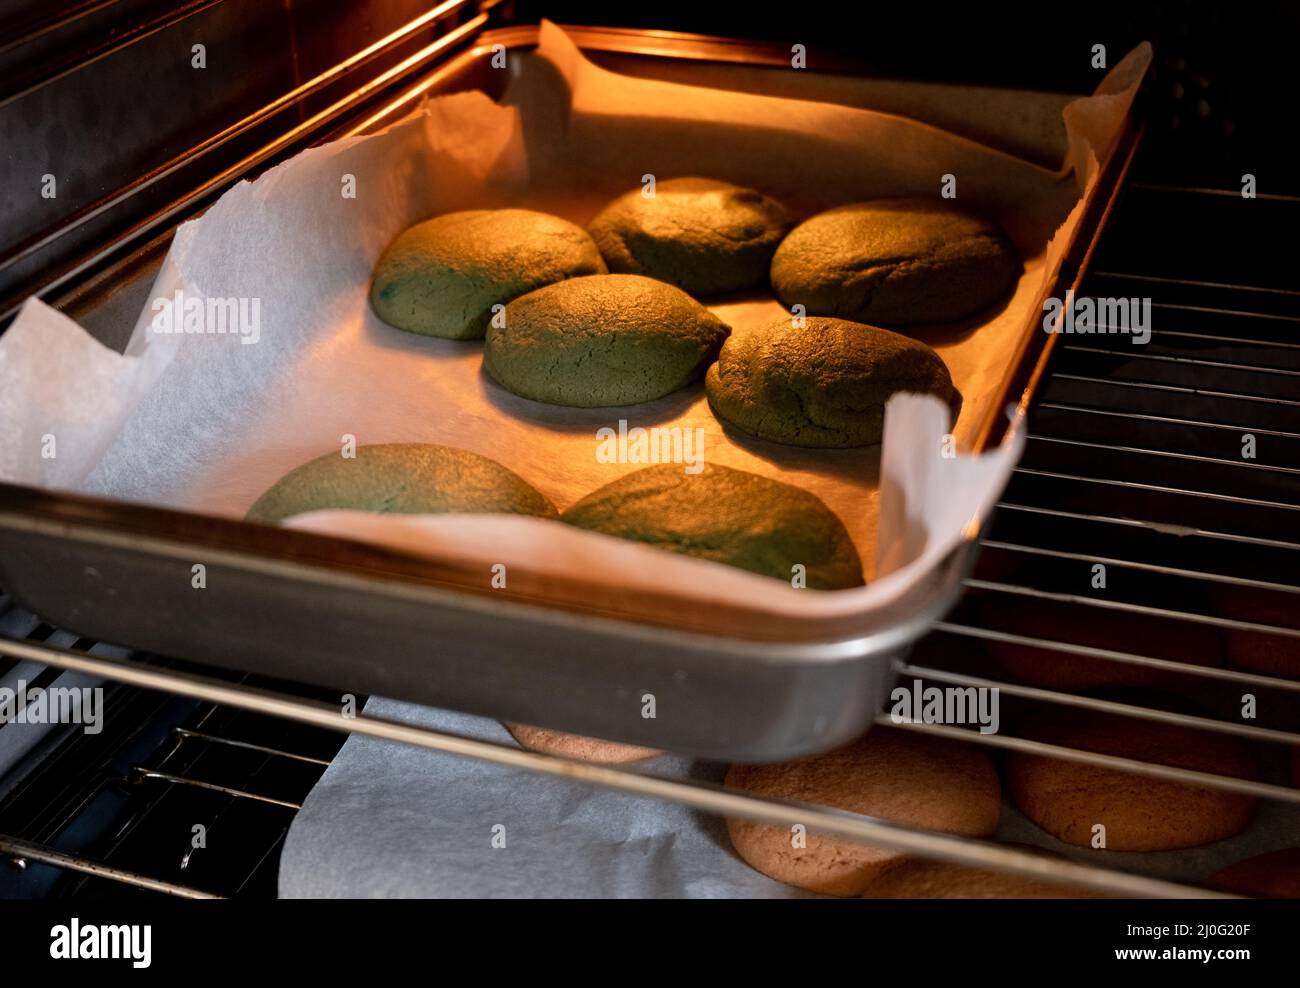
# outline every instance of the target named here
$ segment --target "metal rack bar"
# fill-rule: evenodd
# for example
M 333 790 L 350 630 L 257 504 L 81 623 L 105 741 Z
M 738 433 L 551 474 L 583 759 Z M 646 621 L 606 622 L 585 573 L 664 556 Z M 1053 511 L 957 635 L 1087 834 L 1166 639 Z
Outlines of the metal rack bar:
M 1239 346 L 1255 346 L 1273 349 L 1300 349 L 1300 344 L 1282 341 L 1262 340 L 1189 331 L 1161 328 L 1153 330 L 1153 334 L 1158 333 L 1160 342 L 1170 338 L 1208 341 L 1218 343 L 1228 343 Z M 1242 369 L 1253 370 L 1269 370 L 1268 365 L 1243 365 Z M 1083 347 L 1082 349 L 1095 353 L 1099 349 Z M 1132 351 L 1122 351 L 1128 354 Z
M 1296 290 L 1189 279 L 1137 274 L 1098 269 L 1089 272 L 1092 277 L 1114 278 L 1164 284 L 1171 284 L 1250 292 L 1266 293 L 1300 297 L 1300 290 Z
M 1202 339 L 1214 343 L 1234 343 L 1240 346 L 1259 347 L 1267 347 L 1271 350 L 1300 350 L 1300 343 L 1289 343 L 1272 339 L 1253 339 L 1249 337 L 1224 337 L 1211 333 L 1193 333 L 1185 329 L 1156 329 L 1151 332 L 1160 334 L 1161 341 L 1170 337 L 1181 339 Z M 1248 364 L 1243 368 L 1249 370 L 1263 370 L 1270 369 L 1256 364 Z
M 1219 667 L 1202 666 L 1065 642 L 1017 634 L 946 621 L 935 623 L 934 629 L 959 635 L 1022 645 L 1082 656 L 1188 675 L 1221 680 L 1257 687 L 1270 688 L 1300 693 L 1300 681 L 1284 679 Z
M 1211 615 L 1207 615 L 1115 600 L 1041 590 L 1036 588 L 968 577 L 962 584 L 972 589 L 1009 594 L 1157 617 L 1173 619 L 1225 628 L 1300 638 L 1300 629 L 1255 623 Z
M 184 739 L 196 739 L 210 743 L 249 750 L 273 756 L 326 767 L 331 763 L 328 759 L 314 758 L 296 753 L 221 737 L 216 735 L 178 727 L 173 729 L 173 734 Z
M 1252 463 L 1244 461 L 1128 446 L 1048 436 L 1032 433 L 1028 433 L 1026 438 L 1033 441 L 1129 453 L 1256 470 L 1279 473 L 1300 474 L 1300 469 L 1264 463 Z
M 126 871 L 83 857 L 64 853 L 48 846 L 20 840 L 0 834 L 0 853 L 10 856 L 14 865 L 21 868 L 26 867 L 28 862 L 36 862 L 83 874 L 89 877 L 107 879 L 149 891 L 191 899 L 218 899 L 223 897 L 191 887 L 164 881 L 134 872 Z
M 1211 718 L 1179 713 L 1092 697 L 1009 683 L 1003 681 L 908 663 L 904 663 L 897 668 L 900 675 L 977 688 L 995 689 L 1002 693 L 1027 699 L 1099 712 L 1265 741 L 1288 744 L 1300 747 L 1300 733 L 1227 722 Z
M 1241 193 L 1240 189 L 1223 189 L 1195 186 L 1188 186 L 1165 184 L 1148 181 L 1135 181 L 1131 183 L 1130 188 L 1151 191 L 1185 193 L 1226 197 L 1240 197 Z M 1282 201 L 1300 203 L 1300 196 L 1274 193 L 1256 193 L 1256 200 L 1273 201 Z
M 1300 406 L 1300 401 L 1262 397 L 1237 393 L 1217 391 L 1185 386 L 1119 379 L 1103 378 L 1059 372 L 1052 375 L 1052 379 L 1065 380 L 1130 388 L 1172 392 L 1182 394 L 1193 394 L 1204 397 L 1209 397 L 1274 404 L 1293 405 Z
M 1099 563 L 1111 566 L 1191 579 L 1280 591 L 1297 591 L 1292 585 L 1229 575 L 1190 570 L 1105 556 L 1028 545 L 990 538 L 982 540 L 981 545 L 986 548 L 1053 558 Z
M 1094 415 L 1219 429 L 1286 438 L 1300 439 L 1300 433 L 1250 426 L 1209 422 L 1200 420 L 1108 409 L 1092 408 L 1050 401 L 1044 401 L 1037 406 L 1041 409 L 1050 409 L 1086 415 Z
M 275 840 L 271 842 L 261 856 L 255 861 L 245 877 L 234 891 L 233 896 L 239 896 L 260 869 L 269 856 L 274 852 L 281 843 L 287 833 L 287 827 L 282 830 Z
M 157 780 L 179 785 L 184 785 L 208 790 L 240 799 L 245 799 L 294 810 L 300 810 L 303 804 L 274 798 L 212 783 L 140 767 L 136 767 L 132 773 L 132 780 Z
M 1198 358 L 1124 351 L 1123 355 L 1126 360 L 1143 360 L 1247 371 L 1255 373 L 1289 376 L 1300 376 L 1300 371 L 1266 366 L 1207 360 Z M 1080 352 L 1092 355 L 1113 352 L 1094 346 L 1086 346 L 1075 344 L 1062 344 L 1062 350 L 1068 352 Z
M 1287 549 L 1300 549 L 1300 543 L 1216 531 L 1168 524 L 1147 520 L 1088 514 L 1005 501 L 999 501 L 996 507 L 1000 510 L 1010 510 L 1124 526 L 1144 528 L 1159 532 L 1175 531 L 1181 534 L 1192 534 L 1201 537 Z
M 1230 310 L 1207 306 L 1199 306 L 1180 303 L 1153 303 L 1152 308 L 1205 313 L 1207 314 L 1261 319 L 1286 322 L 1300 322 L 1300 316 L 1293 316 L 1282 314 L 1264 313 L 1247 310 Z
M 133 833 L 145 823 L 159 806 L 164 794 L 160 793 L 158 797 L 151 800 L 122 824 L 106 853 L 111 856 L 130 838 Z M 176 744 L 158 760 L 159 766 L 166 765 L 177 752 L 183 743 L 183 739 L 176 736 Z M 101 787 L 119 783 L 129 784 L 140 779 L 140 775 L 134 779 L 129 775 L 103 780 Z M 249 675 L 245 674 L 236 681 L 238 686 L 247 682 Z M 206 721 L 216 709 L 212 708 L 204 713 L 202 721 Z M 137 766 L 135 772 L 144 773 L 152 771 Z M 194 788 L 210 788 L 195 784 Z M 235 794 L 225 793 L 233 798 Z M 171 777 L 179 782 L 179 777 Z
M 1288 787 L 1145 762 L 1001 734 L 982 734 L 974 730 L 917 722 L 898 722 L 886 713 L 876 719 L 877 725 L 897 727 L 971 743 L 1010 750 L 1026 754 L 1074 762 L 1100 768 L 1166 781 L 1233 792 L 1300 805 L 1300 791 Z
M 1132 489 L 1197 497 L 1237 504 L 1300 511 L 1300 505 L 1187 489 L 1113 479 L 1069 474 L 1032 468 L 1016 467 L 1013 473 L 1031 476 L 1047 477 L 1054 479 L 1121 487 Z

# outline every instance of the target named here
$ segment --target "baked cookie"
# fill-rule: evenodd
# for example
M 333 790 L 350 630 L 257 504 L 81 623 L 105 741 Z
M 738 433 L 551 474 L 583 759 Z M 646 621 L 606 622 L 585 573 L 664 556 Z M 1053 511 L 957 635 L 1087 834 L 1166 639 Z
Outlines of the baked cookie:
M 1233 836 L 1247 827 L 1255 811 L 1256 798 L 1238 793 L 1163 780 L 1093 765 L 1012 751 L 1008 758 L 1006 776 L 1010 793 L 1020 810 L 1047 833 L 1071 845 L 1091 847 L 1096 824 L 1105 826 L 1105 848 L 1120 851 L 1158 851 L 1192 847 Z M 1249 751 L 1231 736 L 1078 709 L 1055 707 L 1037 712 L 1021 725 L 1019 734 L 1025 738 L 1070 748 L 1241 779 L 1257 780 L 1257 767 Z
M 553 518 L 558 514 L 548 499 L 516 474 L 490 459 L 466 450 L 431 444 L 398 443 L 357 446 L 353 458 L 346 458 L 338 451 L 321 456 L 293 469 L 257 499 L 246 515 L 248 520 L 272 524 L 292 515 L 320 509 L 351 509 L 371 512 L 408 514 L 461 512 L 522 514 Z
M 883 199 L 838 207 L 812 217 L 794 229 L 779 246 L 771 264 L 771 282 L 777 297 L 789 307 L 801 303 L 809 314 L 833 316 L 871 324 L 894 325 L 946 322 L 961 319 L 988 307 L 1008 294 L 1023 269 L 1011 244 L 995 225 L 934 200 Z
M 1300 898 L 1300 847 L 1279 850 L 1255 856 L 1238 862 L 1213 874 L 1207 884 L 1217 890 L 1258 898 Z
M 503 324 L 488 327 L 483 368 L 498 383 L 516 395 L 552 404 L 586 408 L 637 404 L 665 396 L 700 378 L 715 358 L 730 330 L 722 321 L 680 289 L 638 275 L 605 275 L 572 279 L 534 291 L 507 305 Z
M 1121 652 L 1206 667 L 1223 665 L 1220 642 L 1214 629 L 1188 622 L 1155 618 L 1118 610 L 1072 605 L 1002 593 L 981 594 L 975 604 L 982 626 L 1020 636 Z M 1075 692 L 1111 686 L 1171 688 L 1189 679 L 1185 674 L 1013 642 L 984 640 L 984 647 L 1002 674 L 1015 682 L 1032 687 Z
M 863 584 L 860 560 L 850 536 L 837 516 L 817 497 L 799 488 L 735 469 L 707 463 L 699 474 L 687 475 L 679 464 L 663 464 L 634 471 L 584 497 L 561 515 L 561 520 L 575 526 L 732 566 L 790 582 L 798 564 L 804 567 L 808 589 L 840 589 Z
M 1260 674 L 1291 679 L 1300 679 L 1300 638 L 1287 635 L 1225 627 L 1222 631 L 1226 655 L 1231 665 Z M 1225 584 L 1215 588 L 1217 613 L 1230 618 L 1256 624 L 1285 628 L 1295 627 L 1300 608 L 1293 594 Z
M 1054 884 L 1034 879 L 947 862 L 921 859 L 909 859 L 890 868 L 868 886 L 862 898 L 881 899 L 1087 899 L 1106 898 L 1102 894 L 1074 886 Z M 1037 847 L 1020 847 L 1026 851 L 1038 851 Z
M 911 731 L 877 727 L 855 743 L 827 754 L 769 765 L 734 765 L 728 772 L 725 785 L 754 795 L 823 805 L 917 827 L 973 837 L 990 836 L 997 827 L 1000 813 L 1000 789 L 996 770 L 987 755 L 972 746 Z M 796 834 L 785 828 L 728 817 L 727 828 L 735 851 L 756 870 L 787 884 L 833 896 L 861 896 L 876 879 L 905 858 L 901 853 L 807 830 L 806 834 Z
M 496 304 L 504 304 L 536 288 L 573 277 L 603 273 L 606 269 L 596 245 L 582 228 L 558 217 L 524 209 L 458 211 L 442 215 L 408 228 L 385 250 L 375 269 L 370 298 L 376 314 L 389 325 L 414 333 L 457 340 L 482 339 Z
M 748 289 L 765 282 L 774 251 L 793 223 L 793 216 L 781 203 L 756 191 L 707 178 L 689 177 L 656 182 L 654 197 L 647 197 L 641 189 L 626 193 L 607 205 L 587 228 L 612 272 L 638 274 L 664 281 L 692 294 L 714 294 Z
M 878 444 L 882 438 L 885 402 L 899 391 L 928 393 L 950 403 L 954 391 L 945 362 L 929 346 L 887 330 L 829 317 L 807 317 L 798 328 L 790 318 L 782 318 L 755 330 L 729 338 L 705 378 L 709 403 L 717 417 L 752 435 L 786 445 L 819 448 L 847 448 Z
M 537 727 L 508 723 L 503 724 L 522 748 L 531 751 L 562 756 L 594 763 L 621 764 L 645 760 L 663 754 L 659 750 L 629 745 Z

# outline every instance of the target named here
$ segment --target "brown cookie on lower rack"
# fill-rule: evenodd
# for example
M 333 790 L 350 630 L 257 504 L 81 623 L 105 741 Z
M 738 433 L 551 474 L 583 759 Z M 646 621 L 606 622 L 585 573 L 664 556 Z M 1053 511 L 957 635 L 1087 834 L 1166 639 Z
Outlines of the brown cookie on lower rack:
M 1230 665 L 1265 675 L 1300 680 L 1300 637 L 1279 633 L 1228 627 L 1223 630 L 1224 647 Z M 1254 624 L 1285 629 L 1295 628 L 1297 621 L 1297 603 L 1293 594 L 1267 591 L 1252 587 L 1225 584 L 1215 588 L 1216 612 L 1223 617 Z
M 891 868 L 868 886 L 862 897 L 876 899 L 1084 899 L 1107 898 L 1103 894 L 1089 890 L 950 862 L 919 859 L 910 859 Z M 1053 858 L 1041 849 L 1026 845 L 1006 845 L 1022 851 Z
M 727 775 L 726 786 L 757 796 L 793 800 L 852 811 L 916 827 L 975 837 L 992 835 L 1000 816 L 1000 785 L 990 758 L 975 747 L 910 731 L 877 727 L 853 744 L 825 754 L 769 765 L 733 765 Z M 832 896 L 861 896 L 871 882 L 903 857 L 899 852 L 802 830 L 728 818 L 728 831 L 737 853 L 756 870 L 787 884 Z
M 521 747 L 530 751 L 561 756 L 595 763 L 620 764 L 640 761 L 655 757 L 663 753 L 656 749 L 628 745 L 544 728 L 508 723 L 503 724 Z
M 1179 621 L 1165 620 L 1119 610 L 1064 605 L 1055 601 L 998 593 L 980 595 L 975 605 L 982 626 L 1021 637 L 1125 653 L 1197 666 L 1216 667 L 1223 665 L 1221 645 L 1215 628 Z M 1189 674 L 1012 641 L 985 640 L 984 647 L 1002 674 L 1023 685 L 1068 692 L 1079 692 L 1106 687 L 1174 688 L 1189 679 Z
M 1008 756 L 1006 776 L 1009 791 L 1021 812 L 1048 833 L 1069 844 L 1090 848 L 1103 838 L 1108 850 L 1139 851 L 1175 850 L 1213 842 L 1240 833 L 1252 820 L 1257 801 L 1254 797 L 1223 789 L 1171 781 L 1098 765 L 1015 751 Z M 1020 737 L 1067 748 L 1250 781 L 1259 777 L 1252 753 L 1235 738 L 1164 723 L 1054 706 L 1036 712 L 1020 724 Z

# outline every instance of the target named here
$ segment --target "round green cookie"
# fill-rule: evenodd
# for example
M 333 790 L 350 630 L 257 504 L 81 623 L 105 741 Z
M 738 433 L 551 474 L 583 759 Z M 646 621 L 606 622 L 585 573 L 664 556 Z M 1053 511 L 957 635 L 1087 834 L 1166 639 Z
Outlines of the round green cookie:
M 273 523 L 295 514 L 322 509 L 350 509 L 380 513 L 514 513 L 554 518 L 558 514 L 550 501 L 520 477 L 491 459 L 466 450 L 430 444 L 398 443 L 357 446 L 354 458 L 343 458 L 341 451 L 323 455 L 290 471 L 256 501 L 247 514 L 248 520 Z
M 881 442 L 885 404 L 896 391 L 930 393 L 949 403 L 954 389 L 944 361 L 927 345 L 884 329 L 827 317 L 807 317 L 798 329 L 788 317 L 728 340 L 706 377 L 707 398 L 716 416 L 747 433 L 785 445 L 819 448 L 852 448 Z
M 612 272 L 640 274 L 665 281 L 693 294 L 712 294 L 746 289 L 765 282 L 774 251 L 793 223 L 793 217 L 781 203 L 756 191 L 711 179 L 690 177 L 657 182 L 654 197 L 646 197 L 639 188 L 612 201 L 587 227 Z
M 814 216 L 794 229 L 778 248 L 771 264 L 771 282 L 776 295 L 788 306 L 802 304 L 808 314 L 840 317 L 866 323 L 897 325 L 954 321 L 978 312 L 1007 295 L 1021 272 L 1021 264 L 1009 242 L 995 225 L 934 201 L 879 200 L 840 207 Z
M 730 328 L 683 291 L 661 282 L 635 275 L 604 275 L 571 279 L 536 290 L 507 305 L 503 326 L 490 325 L 486 338 L 483 367 L 494 380 L 517 395 L 548 403 L 576 407 L 624 406 L 666 396 L 699 378 L 716 356 Z
M 790 582 L 796 565 L 805 566 L 807 587 L 817 589 L 842 589 L 863 584 L 862 566 L 850 536 L 837 516 L 817 497 L 802 489 L 751 473 L 711 464 L 695 475 L 686 475 L 680 465 L 664 464 L 636 471 L 591 493 L 563 513 L 560 520 L 575 526 L 710 560 Z
M 386 250 L 376 266 L 371 291 L 371 305 L 382 320 L 397 328 L 424 335 L 461 340 L 483 338 L 494 305 L 506 303 L 538 287 L 577 276 L 605 273 L 605 265 L 594 242 L 581 228 L 558 217 L 523 209 L 454 211 L 406 229 Z

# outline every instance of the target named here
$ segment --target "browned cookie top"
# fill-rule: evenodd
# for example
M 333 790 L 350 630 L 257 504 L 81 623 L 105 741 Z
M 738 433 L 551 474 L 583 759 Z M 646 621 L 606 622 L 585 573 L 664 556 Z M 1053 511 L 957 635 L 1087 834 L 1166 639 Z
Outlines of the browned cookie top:
M 883 435 L 884 405 L 897 392 L 928 393 L 948 403 L 953 396 L 953 383 L 944 362 L 930 346 L 884 329 L 827 317 L 807 317 L 798 324 L 787 317 L 729 339 L 705 377 L 710 405 L 719 417 L 754 436 L 787 445 L 818 448 L 851 448 L 879 443 Z
M 1094 847 L 1102 826 L 1107 850 L 1170 850 L 1195 846 L 1234 835 L 1246 827 L 1254 814 L 1255 798 L 1222 789 L 1170 781 L 1111 768 L 1046 756 L 1012 752 L 1007 761 L 1007 780 L 1011 794 L 1022 812 L 1046 831 L 1069 844 Z M 1164 723 L 1054 706 L 1031 715 L 1019 727 L 1021 737 L 1073 749 L 1245 780 L 1257 780 L 1258 770 L 1251 752 L 1234 738 Z
M 1011 244 L 995 225 L 941 202 L 928 200 L 882 199 L 838 207 L 814 216 L 794 229 L 777 248 L 771 267 L 771 283 L 776 294 L 786 306 L 803 305 L 808 314 L 835 316 L 865 323 L 892 325 L 946 322 L 972 315 L 1007 295 L 1023 268 Z
M 794 220 L 783 204 L 759 192 L 708 178 L 686 177 L 657 182 L 652 196 L 639 189 L 626 193 L 605 207 L 588 228 L 612 272 L 639 274 L 665 281 L 693 294 L 713 294 L 747 289 L 765 282 L 774 251 Z
M 990 758 L 975 747 L 902 729 L 877 727 L 853 744 L 825 754 L 769 765 L 734 765 L 727 775 L 726 785 L 755 795 L 828 806 L 928 829 L 970 836 L 988 836 L 996 829 L 1000 813 L 1000 785 Z M 860 896 L 876 877 L 903 857 L 896 852 L 818 834 L 809 829 L 803 836 L 781 827 L 730 818 L 727 823 L 735 850 L 754 868 L 776 879 L 806 889 L 832 895 Z

